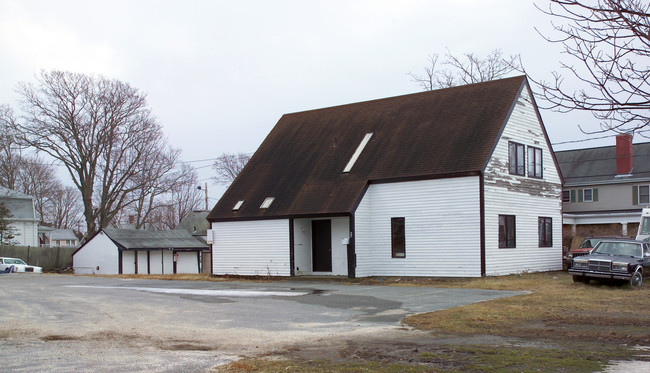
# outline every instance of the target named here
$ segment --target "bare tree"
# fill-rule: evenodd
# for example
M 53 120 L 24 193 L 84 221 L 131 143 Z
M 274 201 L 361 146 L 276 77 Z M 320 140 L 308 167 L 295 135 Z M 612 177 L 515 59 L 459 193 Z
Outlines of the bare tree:
M 23 160 L 16 139 L 14 128 L 16 121 L 13 111 L 9 106 L 4 105 L 0 105 L 0 185 L 12 190 L 16 189 L 20 171 L 23 167 Z
M 213 167 L 216 172 L 214 179 L 217 183 L 226 184 L 226 185 L 232 183 L 244 167 L 251 157 L 249 154 L 241 153 L 236 154 L 224 153 L 217 158 L 213 164 Z
M 60 229 L 74 229 L 78 231 L 83 222 L 83 217 L 82 213 L 83 209 L 79 193 L 75 187 L 67 186 L 63 186 L 53 191 L 51 201 L 48 205 L 45 213 L 44 220 L 49 223 L 55 228 Z
M 192 172 L 183 172 L 184 177 L 179 180 L 168 194 L 164 202 L 160 204 L 160 208 L 155 209 L 149 217 L 148 226 L 154 229 L 174 229 L 190 213 L 200 208 L 202 200 L 202 193 L 196 187 L 198 177 L 194 169 L 187 165 L 183 165 Z
M 418 84 L 425 90 L 431 91 L 432 90 L 467 84 L 478 83 L 502 78 L 513 72 L 522 70 L 518 55 L 508 56 L 504 56 L 501 50 L 495 49 L 489 53 L 486 57 L 480 57 L 472 53 L 466 53 L 461 56 L 454 56 L 448 49 L 445 57 L 447 58 L 439 65 L 439 54 L 433 54 L 428 57 L 428 61 L 429 65 L 424 68 L 424 74 L 419 74 L 411 72 L 408 73 L 412 81 Z
M 151 172 L 163 176 L 151 183 L 148 183 L 149 187 L 143 190 L 137 190 L 135 194 L 134 203 L 126 210 L 129 215 L 133 216 L 136 229 L 148 227 L 156 229 L 173 229 L 187 214 L 197 207 L 199 199 L 199 194 L 196 189 L 197 177 L 195 169 L 188 164 L 176 163 L 179 151 L 174 151 L 168 154 L 161 154 L 162 159 L 152 162 Z M 170 211 L 177 213 L 169 217 Z M 189 211 L 184 210 L 189 204 Z M 158 210 L 165 210 L 158 214 Z M 146 174 L 142 177 L 151 177 Z
M 186 164 L 183 166 L 192 172 L 184 172 L 183 176 L 170 192 L 169 205 L 172 207 L 173 213 L 170 217 L 168 227 L 171 229 L 175 228 L 187 215 L 193 211 L 198 209 L 202 206 L 203 194 L 204 192 L 197 189 L 198 179 L 198 175 L 194 169 Z
M 13 217 L 10 210 L 4 202 L 4 197 L 0 197 L 0 245 L 11 245 L 16 243 L 17 241 L 13 239 L 20 233 L 13 227 L 11 218 Z
M 600 130 L 587 132 L 594 133 L 613 131 L 620 133 L 634 131 L 644 127 L 650 122 L 650 43 L 650 4 L 645 0 L 608 0 L 588 1 L 550 0 L 548 7 L 540 10 L 556 19 L 560 23 L 552 23 L 556 35 L 544 37 L 547 41 L 563 45 L 567 60 L 561 62 L 561 69 L 565 74 L 553 72 L 553 81 L 533 80 L 540 88 L 542 97 L 547 103 L 549 108 L 562 112 L 574 110 L 582 110 L 590 112 L 601 121 Z M 582 88 L 575 90 L 565 87 L 565 76 L 578 82 Z
M 36 156 L 23 156 L 22 161 L 21 168 L 18 172 L 18 179 L 16 185 L 16 190 L 35 198 L 34 203 L 37 214 L 40 216 L 41 222 L 45 222 L 52 223 L 48 219 L 47 212 L 51 203 L 54 203 L 54 199 L 58 197 L 58 190 L 62 189 L 62 184 L 56 176 L 54 168 L 51 164 L 47 164 L 43 160 Z
M 147 159 L 152 158 L 167 146 L 161 128 L 148 108 L 145 95 L 126 83 L 116 80 L 62 71 L 43 72 L 37 77 L 38 85 L 20 83 L 18 91 L 21 97 L 25 115 L 24 120 L 13 124 L 22 145 L 32 147 L 49 155 L 60 162 L 67 170 L 81 195 L 87 235 L 92 235 L 100 227 L 106 227 L 119 212 L 131 203 L 134 190 L 145 188 L 144 182 L 134 183 L 133 178 L 147 171 Z

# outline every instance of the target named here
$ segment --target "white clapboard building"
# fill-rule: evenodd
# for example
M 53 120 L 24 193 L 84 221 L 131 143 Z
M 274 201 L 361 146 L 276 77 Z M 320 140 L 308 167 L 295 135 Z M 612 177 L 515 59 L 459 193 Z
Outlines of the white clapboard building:
M 280 276 L 314 275 L 371 276 L 455 276 L 475 277 L 533 271 L 557 270 L 562 268 L 561 177 L 527 79 L 524 76 L 302 112 L 287 114 L 282 117 L 208 216 L 213 244 L 212 265 L 213 274 Z

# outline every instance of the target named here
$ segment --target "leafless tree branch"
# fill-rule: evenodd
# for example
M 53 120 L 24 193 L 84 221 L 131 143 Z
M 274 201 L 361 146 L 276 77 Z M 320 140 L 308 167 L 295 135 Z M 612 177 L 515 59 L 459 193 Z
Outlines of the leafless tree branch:
M 560 72 L 553 72 L 551 81 L 530 78 L 539 87 L 542 106 L 561 112 L 579 110 L 591 112 L 600 122 L 600 129 L 591 131 L 582 130 L 587 133 L 599 133 L 611 131 L 622 133 L 637 131 L 647 126 L 650 121 L 650 59 L 650 3 L 642 0 L 609 0 L 587 1 L 550 0 L 548 7 L 539 9 L 558 21 L 552 24 L 555 34 L 550 36 L 540 34 L 549 42 L 562 45 L 567 59 L 561 63 Z M 566 81 L 578 82 L 582 88 L 573 90 L 566 87 Z
M 145 95 L 126 83 L 116 80 L 62 71 L 42 72 L 37 78 L 37 85 L 21 83 L 17 89 L 22 99 L 24 115 L 21 120 L 14 123 L 13 128 L 19 136 L 18 142 L 23 146 L 28 146 L 49 155 L 62 163 L 81 195 L 87 235 L 91 235 L 101 227 L 107 227 L 116 215 L 133 201 L 134 191 L 147 187 L 145 181 L 135 182 L 145 174 L 149 175 L 149 183 L 153 180 L 151 161 L 168 148 L 161 129 L 148 107 Z
M 216 172 L 214 179 L 217 183 L 225 184 L 227 185 L 233 182 L 249 160 L 250 156 L 249 154 L 241 153 L 236 154 L 224 153 L 212 164 Z
M 504 56 L 500 49 L 495 49 L 489 53 L 486 57 L 480 57 L 472 53 L 466 53 L 460 56 L 453 55 L 448 49 L 442 64 L 448 68 L 438 66 L 439 58 L 439 54 L 433 54 L 428 57 L 429 64 L 424 69 L 424 74 L 419 74 L 411 72 L 408 73 L 412 81 L 424 89 L 430 91 L 435 89 L 448 88 L 453 86 L 483 82 L 502 78 L 515 71 L 523 71 L 518 55 L 508 56 Z

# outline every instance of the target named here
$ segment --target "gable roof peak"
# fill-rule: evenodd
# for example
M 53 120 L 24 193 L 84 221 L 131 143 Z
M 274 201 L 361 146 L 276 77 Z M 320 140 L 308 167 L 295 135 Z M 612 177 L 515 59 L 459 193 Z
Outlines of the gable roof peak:
M 207 217 L 209 221 L 330 214 L 350 214 L 369 182 L 440 177 L 481 172 L 514 106 L 526 81 L 525 75 L 511 78 L 305 111 L 283 115 L 245 167 Z M 258 209 L 269 195 L 276 199 L 268 209 Z M 232 208 L 241 200 L 247 201 L 237 211 Z

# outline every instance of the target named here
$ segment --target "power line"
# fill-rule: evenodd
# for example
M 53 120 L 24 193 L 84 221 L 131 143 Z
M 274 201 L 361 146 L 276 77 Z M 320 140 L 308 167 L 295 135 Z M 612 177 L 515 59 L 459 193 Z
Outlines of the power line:
M 595 140 L 603 139 L 617 136 L 619 134 L 611 134 L 613 135 L 608 135 L 597 137 L 590 138 L 586 139 L 572 140 L 561 142 L 551 143 L 551 145 L 559 145 L 573 143 L 578 143 Z M 639 134 L 647 132 L 649 132 L 650 130 L 641 130 L 639 131 L 635 131 L 635 133 Z
M 573 140 L 566 141 L 562 142 L 551 143 L 551 145 L 559 145 L 573 143 L 578 143 L 595 140 L 608 138 L 616 136 L 617 135 L 608 135 L 606 136 L 596 137 L 587 139 Z

